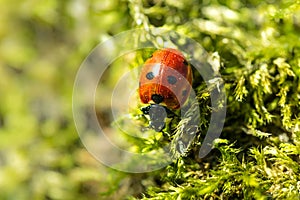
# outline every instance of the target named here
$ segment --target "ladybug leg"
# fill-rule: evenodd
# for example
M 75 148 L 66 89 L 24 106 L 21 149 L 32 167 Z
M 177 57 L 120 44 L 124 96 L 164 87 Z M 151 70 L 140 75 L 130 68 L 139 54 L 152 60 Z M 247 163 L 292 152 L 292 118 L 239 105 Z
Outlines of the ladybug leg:
M 149 111 L 151 107 L 151 105 L 143 107 L 140 109 L 142 111 L 144 115 L 149 115 Z
M 162 133 L 164 137 L 169 138 L 170 138 L 170 134 L 169 133 L 164 131 L 165 130 L 161 130 Z
M 144 115 L 149 115 L 149 110 L 150 112 L 151 105 L 149 105 L 147 106 L 140 108 L 141 112 L 142 111 L 144 117 L 146 116 Z M 151 127 L 150 123 L 148 127 L 147 125 L 147 129 L 151 128 Z
M 167 113 L 167 117 L 170 118 L 175 118 L 175 117 L 179 118 L 179 116 L 171 110 L 166 107 L 164 107 Z

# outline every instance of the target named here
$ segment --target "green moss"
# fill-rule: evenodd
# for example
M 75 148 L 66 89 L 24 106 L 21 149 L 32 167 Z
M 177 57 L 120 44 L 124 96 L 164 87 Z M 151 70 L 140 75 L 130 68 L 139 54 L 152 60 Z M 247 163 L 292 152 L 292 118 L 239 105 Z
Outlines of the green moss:
M 146 188 L 143 199 L 271 199 L 297 199 L 300 195 L 298 174 L 299 170 L 299 76 L 299 51 L 298 29 L 299 5 L 295 2 L 278 2 L 273 4 L 263 3 L 258 1 L 248 2 L 244 4 L 233 0 L 221 5 L 215 1 L 208 5 L 191 2 L 194 6 L 190 7 L 180 6 L 169 1 L 151 7 L 151 15 L 147 15 L 147 7 L 144 15 L 150 18 L 155 17 L 155 8 L 161 14 L 160 10 L 169 5 L 171 10 L 176 9 L 178 13 L 173 20 L 166 20 L 163 25 L 153 24 L 154 26 L 171 27 L 195 39 L 208 50 L 219 56 L 222 76 L 225 82 L 227 97 L 227 114 L 225 126 L 220 139 L 216 141 L 214 150 L 203 160 L 196 157 L 209 122 L 210 111 L 209 96 L 204 85 L 199 84 L 194 88 L 197 92 L 201 116 L 200 132 L 186 154 L 181 155 L 176 162 L 158 172 L 156 176 L 160 181 L 158 185 Z M 169 133 L 173 142 L 182 129 L 185 119 L 177 124 L 177 132 Z M 193 13 L 193 19 L 180 13 Z M 164 19 L 173 18 L 166 13 Z M 176 17 L 178 19 L 177 26 L 173 24 Z M 203 80 L 195 78 L 194 82 L 200 82 Z M 197 15 L 192 11 L 199 9 Z

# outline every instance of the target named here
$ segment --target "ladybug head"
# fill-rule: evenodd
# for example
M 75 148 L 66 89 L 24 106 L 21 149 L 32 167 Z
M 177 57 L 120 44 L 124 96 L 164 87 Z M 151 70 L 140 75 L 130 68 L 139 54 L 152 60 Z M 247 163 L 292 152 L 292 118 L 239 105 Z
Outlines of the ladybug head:
M 154 104 L 152 106 L 151 104 L 149 111 L 150 123 L 150 127 L 154 129 L 154 130 L 158 132 L 162 130 L 165 126 L 165 118 L 167 117 L 167 113 L 164 107 L 160 105 Z
M 157 104 L 152 104 L 148 106 L 141 109 L 143 113 L 149 115 L 150 119 L 150 128 L 154 129 L 157 132 L 163 131 L 161 130 L 165 128 L 165 120 L 167 117 L 167 112 L 165 107 Z
M 155 122 L 151 121 L 150 124 L 150 128 L 154 129 L 157 133 L 158 132 L 162 131 L 162 128 L 163 130 L 165 126 L 165 122 Z

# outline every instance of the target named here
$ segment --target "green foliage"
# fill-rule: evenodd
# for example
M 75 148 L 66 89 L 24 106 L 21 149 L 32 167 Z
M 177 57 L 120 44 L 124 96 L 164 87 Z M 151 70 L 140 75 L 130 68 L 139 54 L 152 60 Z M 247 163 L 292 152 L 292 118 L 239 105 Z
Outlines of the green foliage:
M 147 27 L 151 26 L 170 28 L 186 35 L 194 39 L 204 46 L 207 51 L 211 52 L 208 61 L 213 67 L 219 68 L 223 77 L 227 94 L 227 115 L 224 129 L 220 139 L 216 141 L 214 150 L 204 160 L 196 157 L 209 122 L 210 117 L 209 90 L 198 76 L 194 81 L 201 112 L 200 132 L 186 154 L 181 154 L 177 161 L 153 175 L 160 181 L 147 189 L 142 199 L 288 199 L 296 199 L 300 198 L 299 159 L 299 130 L 300 70 L 299 16 L 300 6 L 298 2 L 277 1 L 273 3 L 254 1 L 241 2 L 232 0 L 222 4 L 217 1 L 210 1 L 210 4 L 188 1 L 181 3 L 173 1 L 160 1 L 153 5 L 151 1 L 135 4 L 131 12 L 137 25 Z M 187 118 L 177 123 L 177 130 L 167 136 L 172 143 L 181 132 Z M 137 19 L 135 11 L 144 17 Z
M 267 1 L 255 0 L 198 1 L 194 0 L 119 0 L 109 1 L 51 0 L 38 2 L 33 0 L 17 1 L 2 0 L 0 4 L 0 95 L 0 199 L 173 199 L 300 199 L 300 39 L 300 1 L 269 0 Z M 77 71 L 82 61 L 95 45 L 120 32 L 139 27 L 148 32 L 150 27 L 161 27 L 173 30 L 192 38 L 201 44 L 209 54 L 209 62 L 215 69 L 219 69 L 224 80 L 227 97 L 227 113 L 225 125 L 220 139 L 216 140 L 213 151 L 203 159 L 198 158 L 198 152 L 208 127 L 212 109 L 210 103 L 210 91 L 214 88 L 207 88 L 200 76 L 196 74 L 193 85 L 199 102 L 200 115 L 199 133 L 184 154 L 176 154 L 177 148 L 173 149 L 177 159 L 165 168 L 146 174 L 126 174 L 109 169 L 101 165 L 91 157 L 80 142 L 73 121 L 71 104 L 73 83 Z M 147 138 L 125 137 L 132 144 L 131 150 L 138 152 L 147 152 L 173 142 L 183 133 L 184 127 L 193 118 L 187 114 L 186 119 L 170 121 L 170 128 L 164 133 L 150 133 Z M 137 108 L 130 113 L 133 121 L 138 124 L 147 125 L 147 121 Z M 133 67 L 141 64 L 149 56 L 149 52 L 137 52 Z M 118 74 L 117 69 L 107 81 L 107 89 Z M 137 127 L 127 127 L 133 130 Z

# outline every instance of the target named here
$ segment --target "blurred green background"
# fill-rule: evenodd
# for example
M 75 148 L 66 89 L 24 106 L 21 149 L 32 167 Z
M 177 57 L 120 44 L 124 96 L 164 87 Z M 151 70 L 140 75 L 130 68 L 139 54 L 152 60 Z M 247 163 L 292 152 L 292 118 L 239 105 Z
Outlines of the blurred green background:
M 108 37 L 129 28 L 131 24 L 127 3 L 123 1 L 89 0 L 51 0 L 39 1 L 33 0 L 17 1 L 0 0 L 0 7 L 0 199 L 99 199 L 99 193 L 107 190 L 107 181 L 116 179 L 108 176 L 105 168 L 91 157 L 83 147 L 76 132 L 72 116 L 72 90 L 77 70 L 91 49 Z

